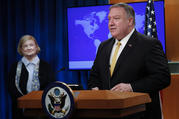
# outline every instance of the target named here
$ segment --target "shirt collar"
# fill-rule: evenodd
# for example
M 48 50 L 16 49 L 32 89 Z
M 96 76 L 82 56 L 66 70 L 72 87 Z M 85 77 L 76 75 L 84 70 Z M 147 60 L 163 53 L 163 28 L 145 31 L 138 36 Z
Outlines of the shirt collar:
M 22 58 L 22 61 L 25 65 L 26 66 L 30 63 L 37 65 L 37 64 L 39 61 L 40 60 L 38 56 L 37 55 L 32 59 L 34 60 L 30 61 L 25 57 Z

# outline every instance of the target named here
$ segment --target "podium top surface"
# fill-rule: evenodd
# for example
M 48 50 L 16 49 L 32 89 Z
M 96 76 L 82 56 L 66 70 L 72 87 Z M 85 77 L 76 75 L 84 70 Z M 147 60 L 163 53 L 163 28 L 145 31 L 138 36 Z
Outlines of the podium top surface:
M 151 102 L 151 100 L 148 94 L 144 93 L 126 92 L 122 92 L 106 90 L 100 90 L 96 91 L 92 90 L 75 90 L 74 92 L 73 90 L 75 102 L 75 107 L 78 109 L 121 109 L 130 107 L 147 103 Z M 18 99 L 18 107 L 21 108 L 42 108 L 41 104 L 41 100 L 43 91 L 34 91 L 30 93 L 19 98 Z

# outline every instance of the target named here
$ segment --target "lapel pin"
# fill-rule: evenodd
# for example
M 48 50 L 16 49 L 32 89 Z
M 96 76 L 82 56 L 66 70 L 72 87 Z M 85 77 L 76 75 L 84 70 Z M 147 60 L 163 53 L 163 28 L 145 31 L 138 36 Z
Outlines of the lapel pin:
M 132 47 L 132 44 L 128 44 L 129 47 Z

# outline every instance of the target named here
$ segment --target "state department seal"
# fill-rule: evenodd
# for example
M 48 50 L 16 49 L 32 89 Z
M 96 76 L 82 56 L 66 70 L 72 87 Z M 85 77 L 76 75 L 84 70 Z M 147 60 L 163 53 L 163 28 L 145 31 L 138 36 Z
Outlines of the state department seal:
M 70 118 L 73 112 L 74 108 L 74 95 L 71 89 L 67 84 L 57 81 L 52 83 L 51 83 L 47 86 L 42 95 L 42 108 L 43 108 L 50 118 L 55 119 L 66 119 Z

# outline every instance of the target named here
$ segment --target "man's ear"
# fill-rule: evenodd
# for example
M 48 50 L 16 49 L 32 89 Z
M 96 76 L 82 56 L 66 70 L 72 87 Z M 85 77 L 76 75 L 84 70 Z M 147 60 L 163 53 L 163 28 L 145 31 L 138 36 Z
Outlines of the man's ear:
M 132 26 L 133 24 L 134 19 L 133 18 L 129 18 L 128 20 L 129 24 L 129 26 Z

